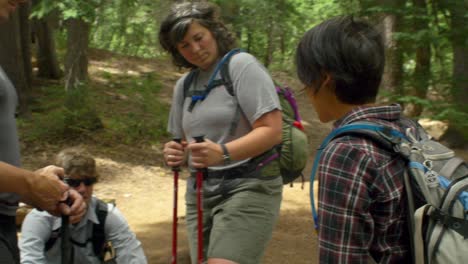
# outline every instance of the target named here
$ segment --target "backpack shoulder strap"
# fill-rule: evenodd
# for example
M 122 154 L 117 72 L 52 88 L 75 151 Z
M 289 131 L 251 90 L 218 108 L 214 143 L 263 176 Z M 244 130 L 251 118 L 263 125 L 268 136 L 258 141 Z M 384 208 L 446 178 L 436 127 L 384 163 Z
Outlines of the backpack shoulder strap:
M 227 91 L 231 96 L 235 96 L 235 94 L 231 76 L 230 77 L 229 67 L 231 56 L 222 66 L 220 70 L 221 79 L 223 84 L 224 84 Z M 241 52 L 240 49 L 237 53 Z
M 105 222 L 107 217 L 108 211 L 107 203 L 99 199 L 96 199 L 97 204 L 96 207 L 95 212 L 98 218 L 99 224 L 93 224 L 93 236 L 84 243 L 77 242 L 72 239 L 71 242 L 75 245 L 82 247 L 85 247 L 87 242 L 92 241 L 93 250 L 94 254 L 99 258 L 103 258 L 103 248 L 106 242 L 104 226 L 105 226 Z M 54 245 L 57 240 L 60 236 L 61 226 L 51 232 L 50 238 L 46 241 L 44 250 L 49 251 Z
M 231 57 L 241 51 L 238 49 L 234 49 L 225 54 L 224 56 L 218 63 L 215 68 L 208 82 L 204 91 L 199 91 L 193 94 L 190 94 L 190 85 L 193 81 L 195 74 L 191 73 L 188 75 L 184 81 L 184 90 L 185 96 L 190 96 L 192 100 L 189 106 L 188 110 L 190 113 L 193 109 L 197 101 L 203 101 L 212 89 L 220 85 L 225 84 L 223 79 L 215 80 L 218 72 L 223 68 L 225 64 L 229 64 Z M 197 72 L 195 70 L 191 72 Z M 233 82 L 228 82 L 231 83 Z
M 189 94 L 190 87 L 192 83 L 195 79 L 198 74 L 198 70 L 194 69 L 195 70 L 190 71 L 184 80 L 183 85 L 183 93 L 184 97 L 191 97 L 191 94 Z
M 235 92 L 234 87 L 231 76 L 230 75 L 229 66 L 232 55 L 222 66 L 220 69 L 221 82 L 225 87 L 227 92 L 233 97 L 235 97 Z M 235 130 L 239 121 L 241 116 L 241 111 L 240 106 L 238 103 L 237 106 L 235 114 L 233 119 L 232 119 L 229 131 L 230 136 L 235 134 Z M 243 51 L 239 49 L 234 52 L 235 55 Z
M 105 234 L 105 230 L 104 230 L 106 218 L 108 214 L 108 208 L 107 203 L 99 199 L 96 199 L 97 203 L 95 211 L 99 221 L 99 224 L 94 224 L 93 227 L 93 235 L 91 240 L 93 246 L 93 250 L 95 254 L 98 258 L 103 258 L 103 250 L 106 240 Z
M 60 227 L 52 231 L 51 234 L 49 238 L 46 242 L 45 244 L 44 251 L 49 251 L 54 245 L 57 240 L 60 236 L 60 232 L 61 228 Z

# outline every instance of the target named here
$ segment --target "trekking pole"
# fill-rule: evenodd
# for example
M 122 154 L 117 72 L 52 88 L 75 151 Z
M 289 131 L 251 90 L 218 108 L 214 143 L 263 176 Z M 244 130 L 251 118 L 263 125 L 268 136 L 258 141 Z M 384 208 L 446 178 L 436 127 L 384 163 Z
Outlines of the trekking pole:
M 202 264 L 203 262 L 203 196 L 203 183 L 204 173 L 207 169 L 197 169 L 196 177 L 197 199 L 197 205 L 198 221 L 197 225 L 198 231 L 198 264 Z M 194 137 L 195 141 L 199 143 L 204 141 L 204 136 L 197 136 L 199 137 Z
M 178 221 L 177 217 L 178 211 L 177 213 L 178 207 L 178 181 L 180 168 L 179 166 L 175 166 L 171 168 L 174 173 L 174 192 L 173 213 L 173 225 L 172 230 L 173 234 L 172 239 L 172 264 L 177 264 L 177 233 Z M 181 143 L 181 139 L 175 138 L 172 140 L 178 143 Z
M 69 215 L 62 215 L 61 218 L 62 225 L 61 230 L 61 256 L 62 264 L 70 264 L 72 263 L 71 248 L 70 238 L 69 219 Z M 68 205 L 71 205 L 71 201 L 68 197 L 65 203 Z

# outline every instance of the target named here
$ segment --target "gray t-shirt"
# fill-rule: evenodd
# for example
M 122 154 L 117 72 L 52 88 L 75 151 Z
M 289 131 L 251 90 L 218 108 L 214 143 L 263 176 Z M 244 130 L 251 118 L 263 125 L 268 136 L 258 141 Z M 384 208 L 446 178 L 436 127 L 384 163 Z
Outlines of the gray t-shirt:
M 16 107 L 18 103 L 18 100 L 15 89 L 3 70 L 0 65 L 0 161 L 16 166 L 20 166 L 20 154 L 19 143 L 16 125 L 15 115 Z M 16 213 L 17 206 L 19 199 L 19 195 L 11 193 L 0 193 L 0 214 L 14 216 Z
M 168 131 L 175 137 L 184 138 L 190 141 L 196 136 L 202 135 L 216 143 L 227 143 L 243 136 L 251 131 L 253 123 L 264 114 L 277 109 L 281 109 L 278 97 L 272 80 L 266 69 L 257 61 L 255 57 L 247 53 L 242 52 L 232 57 L 229 66 L 229 70 L 234 88 L 235 97 L 229 94 L 225 86 L 218 86 L 209 93 L 205 100 L 197 102 L 191 113 L 187 109 L 191 102 L 191 97 L 184 97 L 184 89 L 183 84 L 187 74 L 180 78 L 176 84 L 168 123 Z M 191 89 L 203 90 L 215 68 L 214 66 L 209 71 L 200 71 L 196 79 L 192 83 Z M 247 159 L 234 162 L 226 166 L 209 167 L 214 170 L 233 167 L 248 161 Z M 231 123 L 235 120 L 238 106 L 240 106 L 240 118 L 236 124 L 234 133 L 231 133 Z M 220 79 L 220 72 L 215 79 Z

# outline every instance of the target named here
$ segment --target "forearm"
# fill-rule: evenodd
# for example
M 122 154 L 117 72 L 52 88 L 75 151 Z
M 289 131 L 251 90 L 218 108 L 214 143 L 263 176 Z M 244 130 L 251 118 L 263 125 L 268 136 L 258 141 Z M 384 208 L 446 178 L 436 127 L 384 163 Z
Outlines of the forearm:
M 257 156 L 272 148 L 274 146 L 282 142 L 282 114 L 280 110 L 275 110 L 265 114 L 258 119 L 253 125 L 253 130 L 244 136 L 236 140 L 227 143 L 226 146 L 233 160 L 240 160 Z
M 236 140 L 230 142 L 226 144 L 227 150 L 228 148 L 232 160 L 240 160 L 248 158 L 257 156 L 272 148 L 274 146 L 281 143 L 281 131 L 273 127 L 264 126 L 256 128 L 248 134 Z
M 28 185 L 28 177 L 35 177 L 34 173 L 8 164 L 0 161 L 0 192 L 9 192 L 16 193 L 22 195 L 27 191 Z

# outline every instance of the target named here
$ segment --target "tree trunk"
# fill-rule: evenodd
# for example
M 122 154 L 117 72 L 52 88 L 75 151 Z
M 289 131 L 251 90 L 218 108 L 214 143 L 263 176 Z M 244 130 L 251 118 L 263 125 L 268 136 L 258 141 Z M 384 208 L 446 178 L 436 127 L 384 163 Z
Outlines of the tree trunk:
M 451 17 L 451 38 L 453 53 L 453 83 L 452 94 L 456 104 L 466 113 L 468 112 L 468 44 L 468 25 L 466 22 L 466 15 L 468 12 L 468 1 L 456 0 L 458 1 L 453 1 L 449 4 Z
M 49 13 L 44 17 L 40 19 L 33 19 L 32 23 L 33 31 L 37 41 L 37 53 L 38 75 L 40 77 L 52 79 L 60 79 L 62 75 L 57 56 L 55 44 L 54 29 L 53 25 L 54 23 L 55 13 Z M 35 0 L 32 5 L 35 5 L 39 0 Z
M 381 88 L 388 94 L 399 95 L 399 96 L 403 95 L 402 83 L 403 69 L 403 58 L 401 49 L 399 43 L 399 41 L 394 38 L 394 33 L 400 31 L 400 26 L 401 20 L 400 16 L 393 14 L 382 14 L 381 17 L 381 22 L 384 42 L 386 49 L 386 60 L 384 72 L 382 80 Z
M 82 83 L 88 81 L 88 59 L 87 55 L 90 29 L 90 24 L 81 19 L 70 19 L 66 21 L 67 33 L 67 50 L 65 60 L 65 89 L 67 90 L 77 88 Z
M 237 27 L 237 19 L 239 15 L 240 11 L 240 6 L 238 1 L 222 1 L 219 6 L 222 11 L 222 17 L 225 24 L 232 32 L 235 32 L 237 39 L 240 39 L 241 35 L 241 27 Z
M 247 52 L 251 52 L 252 45 L 253 39 L 253 34 L 250 28 L 247 28 Z
M 451 20 L 450 39 L 453 51 L 453 67 L 452 78 L 453 78 L 451 91 L 452 99 L 455 104 L 457 110 L 463 113 L 468 113 L 468 46 L 465 44 L 468 43 L 468 26 L 466 22 L 466 15 L 468 11 L 468 0 L 458 0 L 454 1 L 447 1 L 445 4 L 450 13 Z M 466 120 L 450 120 L 452 121 L 447 132 L 442 138 L 447 145 L 454 147 L 468 149 L 468 143 L 467 139 L 468 135 L 467 130 L 468 126 Z
M 431 54 L 430 41 L 423 40 L 416 43 L 416 64 L 413 76 L 415 87 L 408 93 L 422 99 L 426 98 L 430 78 L 431 58 Z M 429 28 L 429 22 L 427 18 L 427 6 L 425 0 L 412 0 L 417 9 L 417 13 L 414 19 L 414 32 L 427 31 Z M 405 113 L 409 116 L 413 116 L 413 117 L 421 115 L 423 109 L 421 105 L 417 104 L 409 104 L 405 106 Z
M 31 60 L 32 56 L 31 51 L 31 27 L 29 17 L 31 9 L 30 3 L 28 2 L 23 4 L 18 8 L 20 31 L 20 43 L 23 56 L 24 72 L 25 81 L 27 82 L 27 89 L 30 89 L 32 84 L 32 65 Z M 29 95 L 30 91 L 27 92 Z
M 27 103 L 30 90 L 25 71 L 25 67 L 20 32 L 20 24 L 18 12 L 16 12 L 11 15 L 10 20 L 0 24 L 0 64 L 15 87 L 19 98 L 19 115 L 28 116 L 30 112 Z

